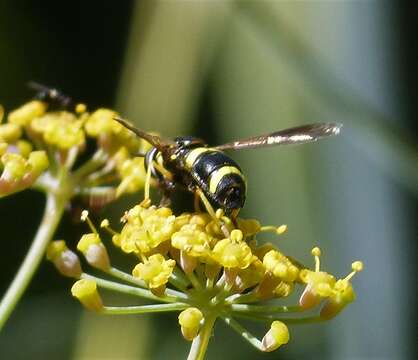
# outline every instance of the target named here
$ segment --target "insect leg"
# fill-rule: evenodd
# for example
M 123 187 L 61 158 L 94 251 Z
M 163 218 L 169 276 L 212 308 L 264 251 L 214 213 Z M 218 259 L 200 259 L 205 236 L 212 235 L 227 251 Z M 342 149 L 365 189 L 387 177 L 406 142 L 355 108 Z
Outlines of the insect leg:
M 194 206 L 195 212 L 201 212 L 200 201 L 200 197 L 199 195 L 196 191 L 192 194 L 194 194 Z
M 151 161 L 148 165 L 147 169 L 145 182 L 144 187 L 144 198 L 143 203 L 145 204 L 150 203 L 150 189 L 151 177 L 152 167 L 152 163 Z
M 213 219 L 220 227 L 224 235 L 227 239 L 230 235 L 230 234 L 224 223 L 216 216 L 216 213 L 209 201 L 201 189 L 197 188 L 194 190 L 202 202 L 206 209 L 206 210 Z

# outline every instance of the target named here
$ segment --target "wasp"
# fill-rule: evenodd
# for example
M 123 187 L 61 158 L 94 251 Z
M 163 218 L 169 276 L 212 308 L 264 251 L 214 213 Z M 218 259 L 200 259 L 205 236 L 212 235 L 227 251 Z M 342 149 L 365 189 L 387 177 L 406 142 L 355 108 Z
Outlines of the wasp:
M 246 197 L 246 179 L 239 165 L 224 152 L 224 150 L 235 150 L 250 149 L 280 145 L 309 143 L 320 139 L 339 134 L 342 125 L 333 123 L 321 123 L 304 125 L 236 141 L 213 147 L 208 146 L 203 140 L 192 136 L 178 137 L 173 140 L 164 139 L 146 132 L 133 126 L 123 118 L 114 118 L 120 123 L 139 137 L 151 144 L 152 148 L 143 155 L 145 159 L 144 163 L 148 174 L 156 179 L 165 194 L 166 199 L 178 184 L 195 194 L 195 199 L 199 198 L 213 217 L 215 213 L 212 206 L 222 209 L 225 214 L 235 218 L 240 210 L 244 205 Z

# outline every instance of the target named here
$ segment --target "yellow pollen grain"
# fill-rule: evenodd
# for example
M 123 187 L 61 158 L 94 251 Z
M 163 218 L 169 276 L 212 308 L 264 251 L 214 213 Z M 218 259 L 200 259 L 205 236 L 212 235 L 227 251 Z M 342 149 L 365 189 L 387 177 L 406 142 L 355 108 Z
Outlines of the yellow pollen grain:
M 103 219 L 100 225 L 101 228 L 105 228 L 109 227 L 110 223 L 109 225 L 109 221 L 108 219 L 104 219 L 104 221 Z
M 352 263 L 352 270 L 356 272 L 359 272 L 363 270 L 363 262 L 359 261 L 356 261 Z
M 87 218 L 89 214 L 88 210 L 83 210 L 81 214 L 81 218 L 80 216 L 81 221 L 84 221 L 82 222 L 86 221 Z
M 315 247 L 311 250 L 311 254 L 314 256 L 319 256 L 317 257 L 321 256 L 321 251 L 319 247 Z

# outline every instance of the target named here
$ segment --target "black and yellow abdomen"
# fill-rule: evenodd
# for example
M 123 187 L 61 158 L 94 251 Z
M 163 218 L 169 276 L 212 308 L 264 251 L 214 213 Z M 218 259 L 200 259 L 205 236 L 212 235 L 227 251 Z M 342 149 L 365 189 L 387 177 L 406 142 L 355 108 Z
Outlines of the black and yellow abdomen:
M 215 149 L 203 147 L 198 147 L 190 149 L 183 149 L 181 156 L 183 165 L 197 185 L 213 203 L 222 208 L 228 213 L 235 209 L 239 209 L 243 207 L 245 201 L 246 191 L 246 184 L 244 176 L 236 162 L 234 161 L 221 151 Z

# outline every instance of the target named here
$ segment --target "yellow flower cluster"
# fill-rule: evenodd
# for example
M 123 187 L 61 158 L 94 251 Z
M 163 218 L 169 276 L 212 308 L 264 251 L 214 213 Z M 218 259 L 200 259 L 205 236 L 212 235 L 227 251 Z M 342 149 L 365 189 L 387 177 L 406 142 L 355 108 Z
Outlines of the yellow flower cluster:
M 143 187 L 145 178 L 144 159 L 135 157 L 138 152 L 144 152 L 149 145 L 122 126 L 113 118 L 119 115 L 113 110 L 102 108 L 92 112 L 88 112 L 85 104 L 78 104 L 73 110 L 68 108 L 58 111 L 48 111 L 48 101 L 33 100 L 5 115 L 3 107 L 0 106 L 0 196 L 6 195 L 31 187 L 46 191 L 46 187 L 51 184 L 50 178 L 62 173 L 61 168 L 77 173 L 77 169 L 73 169 L 79 154 L 85 151 L 88 139 L 95 139 L 97 146 L 93 157 L 80 166 L 83 177 L 78 176 L 75 180 L 77 189 L 83 189 L 83 194 L 95 193 L 90 188 L 107 185 L 115 186 L 112 193 L 118 195 L 135 192 Z M 50 173 L 42 179 L 37 179 L 46 172 Z M 4 117 L 8 120 L 1 124 Z
M 197 280 L 203 287 L 216 281 L 225 283 L 230 295 L 238 295 L 249 290 L 254 298 L 261 300 L 286 297 L 290 295 L 297 284 L 307 284 L 300 301 L 300 307 L 308 309 L 319 304 L 321 299 L 328 299 L 334 310 L 338 307 L 338 311 L 354 299 L 354 293 L 349 281 L 356 271 L 361 271 L 361 263 L 357 261 L 353 267 L 354 271 L 349 277 L 337 281 L 334 276 L 319 270 L 319 249 L 315 248 L 312 252 L 316 257 L 318 267 L 314 270 L 305 269 L 286 256 L 270 243 L 259 246 L 255 239 L 257 232 L 274 230 L 280 233 L 275 227 L 263 227 L 254 219 L 238 219 L 237 228 L 230 230 L 228 238 L 222 233 L 220 221 L 226 220 L 223 214 L 214 219 L 206 213 L 185 213 L 175 216 L 170 208 L 145 204 L 132 207 L 122 218 L 123 226 L 119 233 L 110 228 L 108 220 L 102 221 L 102 227 L 111 231 L 113 243 L 125 253 L 134 254 L 141 260 L 132 271 L 134 277 L 143 280 L 154 293 L 162 296 L 176 266 L 187 276 L 196 273 L 201 274 Z M 103 246 L 97 232 L 83 235 L 77 248 L 86 255 L 86 244 Z M 330 306 L 320 314 L 329 317 L 332 311 Z M 233 227 L 232 222 L 226 224 L 229 228 Z

